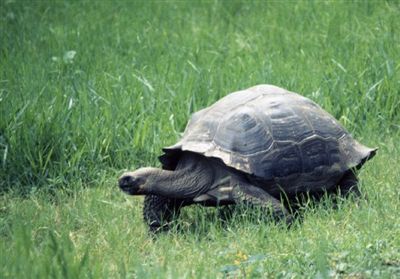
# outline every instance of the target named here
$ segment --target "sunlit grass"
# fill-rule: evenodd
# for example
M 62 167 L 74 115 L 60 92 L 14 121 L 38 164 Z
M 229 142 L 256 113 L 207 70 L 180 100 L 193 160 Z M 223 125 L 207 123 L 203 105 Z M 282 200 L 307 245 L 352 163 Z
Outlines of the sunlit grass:
M 225 273 L 240 276 L 246 274 L 251 277 L 280 276 L 286 277 L 297 276 L 306 277 L 320 273 L 324 274 L 390 278 L 399 273 L 400 228 L 397 213 L 399 209 L 398 182 L 400 178 L 396 171 L 396 164 L 399 160 L 399 150 L 392 142 L 361 174 L 363 192 L 368 196 L 368 200 L 361 200 L 357 205 L 349 200 L 342 201 L 336 210 L 322 204 L 309 207 L 289 230 L 281 224 L 276 224 L 257 217 L 258 212 L 248 212 L 244 209 L 233 211 L 231 218 L 221 219 L 217 210 L 198 207 L 186 208 L 170 232 L 154 237 L 149 236 L 141 217 L 142 199 L 127 197 L 118 192 L 113 180 L 102 181 L 96 188 L 77 190 L 71 195 L 60 190 L 54 198 L 40 192 L 24 200 L 9 193 L 1 198 L 1 228 L 2 274 L 9 278 L 22 277 L 27 278 L 49 276 L 58 278 L 85 277 L 154 277 L 223 277 Z M 395 150 L 394 154 L 388 151 Z
M 195 2 L 143 2 L 79 1 L 51 2 L 2 1 L 0 11 L 0 192 L 0 278 L 152 278 L 277 277 L 281 278 L 327 276 L 365 278 L 394 278 L 400 274 L 399 176 L 400 80 L 400 7 L 396 1 L 332 2 Z M 313 99 L 337 118 L 364 144 L 380 148 L 377 155 L 360 173 L 361 187 L 368 198 L 357 205 L 350 200 L 341 202 L 337 211 L 321 204 L 305 208 L 302 220 L 298 220 L 290 230 L 243 209 L 234 211 L 232 217 L 222 221 L 217 210 L 197 207 L 187 208 L 170 231 L 155 238 L 150 237 L 141 218 L 142 198 L 127 198 L 115 187 L 115 178 L 123 169 L 156 164 L 161 147 L 175 143 L 191 113 L 208 105 L 230 92 L 261 83 L 270 83 L 298 92 Z

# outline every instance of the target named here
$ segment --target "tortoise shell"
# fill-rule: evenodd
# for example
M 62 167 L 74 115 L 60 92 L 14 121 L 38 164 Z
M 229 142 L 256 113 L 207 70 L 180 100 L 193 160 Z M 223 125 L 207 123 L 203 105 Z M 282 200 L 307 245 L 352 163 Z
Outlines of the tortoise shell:
M 267 181 L 272 181 L 286 189 L 290 187 L 298 190 L 305 184 L 307 188 L 320 187 L 324 185 L 328 187 L 338 182 L 347 170 L 361 167 L 363 163 L 375 154 L 376 149 L 371 149 L 357 142 L 336 119 L 311 100 L 300 95 L 272 85 L 259 85 L 247 89 L 229 94 L 212 105 L 193 114 L 180 141 L 174 145 L 163 149 L 165 154 L 159 158 L 165 169 L 174 169 L 182 151 L 189 151 L 222 160 L 227 166 Z

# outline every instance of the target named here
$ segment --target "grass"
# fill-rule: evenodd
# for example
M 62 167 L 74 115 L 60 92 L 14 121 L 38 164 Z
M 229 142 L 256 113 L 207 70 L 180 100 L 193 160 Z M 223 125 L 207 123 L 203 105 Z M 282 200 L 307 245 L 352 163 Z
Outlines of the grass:
M 394 278 L 400 275 L 400 225 L 398 220 L 399 204 L 400 75 L 400 6 L 396 1 L 334 2 L 240 2 L 236 1 L 164 2 L 116 2 L 68 1 L 46 2 L 1 1 L 0 14 L 1 37 L 0 58 L 0 257 L 0 278 L 150 278 L 279 277 L 283 278 L 312 277 Z M 216 210 L 194 207 L 185 209 L 172 231 L 155 238 L 149 236 L 141 219 L 142 198 L 127 198 L 116 189 L 115 178 L 123 169 L 156 164 L 162 146 L 174 144 L 191 113 L 212 103 L 229 92 L 261 83 L 270 83 L 293 90 L 313 99 L 337 118 L 365 145 L 380 147 L 378 154 L 360 173 L 361 186 L 368 199 L 356 204 L 349 200 L 341 202 L 338 211 L 323 205 L 311 205 L 305 209 L 303 220 L 288 230 L 279 225 L 264 221 L 255 213 L 237 209 L 230 220 L 221 221 Z

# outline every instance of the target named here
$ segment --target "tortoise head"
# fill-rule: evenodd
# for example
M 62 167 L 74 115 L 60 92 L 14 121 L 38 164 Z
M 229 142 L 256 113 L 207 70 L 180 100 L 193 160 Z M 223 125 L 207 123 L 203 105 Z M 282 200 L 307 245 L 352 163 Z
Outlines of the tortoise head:
M 153 182 L 155 177 L 159 171 L 158 169 L 154 168 L 142 168 L 137 170 L 123 173 L 121 177 L 118 179 L 118 183 L 121 190 L 127 194 L 132 195 L 143 195 L 148 194 L 152 187 Z

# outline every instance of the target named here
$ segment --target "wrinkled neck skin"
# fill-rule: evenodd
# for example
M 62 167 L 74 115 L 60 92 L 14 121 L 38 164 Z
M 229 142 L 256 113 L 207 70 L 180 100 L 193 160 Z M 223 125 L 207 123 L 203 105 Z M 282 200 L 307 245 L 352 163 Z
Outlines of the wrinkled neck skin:
M 208 160 L 201 156 L 190 153 L 183 155 L 177 166 L 176 170 L 172 171 L 157 169 L 152 170 L 153 174 L 148 177 L 144 191 L 145 194 L 152 194 L 159 195 L 171 198 L 178 198 L 182 199 L 195 197 L 207 191 L 213 184 L 218 175 L 218 170 L 210 160 Z

